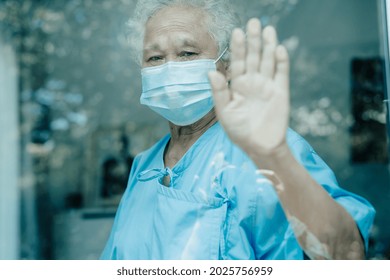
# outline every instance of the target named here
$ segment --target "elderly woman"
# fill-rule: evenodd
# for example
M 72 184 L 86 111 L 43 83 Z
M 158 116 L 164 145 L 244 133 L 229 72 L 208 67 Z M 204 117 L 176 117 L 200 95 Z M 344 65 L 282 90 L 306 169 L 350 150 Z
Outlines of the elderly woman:
M 234 27 L 236 18 L 226 1 L 210 0 L 140 0 L 130 24 L 134 31 L 133 43 L 142 69 L 142 89 L 141 101 L 169 121 L 170 133 L 149 149 L 137 156 L 134 162 L 126 191 L 119 206 L 111 234 L 102 255 L 103 259 L 363 259 L 367 248 L 369 231 L 373 221 L 375 211 L 366 200 L 340 188 L 332 172 L 305 140 L 288 127 L 289 107 L 289 59 L 286 49 L 278 44 L 275 29 L 269 26 L 263 29 L 258 19 L 250 19 L 245 31 Z

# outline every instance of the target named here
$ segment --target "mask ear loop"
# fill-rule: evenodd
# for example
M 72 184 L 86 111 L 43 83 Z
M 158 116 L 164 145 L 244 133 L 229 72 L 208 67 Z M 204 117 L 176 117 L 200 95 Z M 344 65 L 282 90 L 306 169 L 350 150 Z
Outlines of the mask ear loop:
M 221 59 L 228 49 L 228 47 L 226 47 L 216 60 L 213 62 L 216 63 Z

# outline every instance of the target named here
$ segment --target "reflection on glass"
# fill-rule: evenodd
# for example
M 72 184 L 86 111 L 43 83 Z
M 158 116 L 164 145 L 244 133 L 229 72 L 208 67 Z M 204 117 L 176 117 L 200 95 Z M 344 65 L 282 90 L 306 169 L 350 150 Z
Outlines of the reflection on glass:
M 0 142 L 0 149 L 10 158 L 18 158 L 15 169 L 6 176 L 8 169 L 0 169 L 0 197 L 11 197 L 18 201 L 12 215 L 15 232 L 0 233 L 1 244 L 15 244 L 1 258 L 44 259 L 95 259 L 99 257 L 109 232 L 120 197 L 126 186 L 127 177 L 133 156 L 151 145 L 168 131 L 165 121 L 139 105 L 140 85 L 139 69 L 130 58 L 126 37 L 126 22 L 134 7 L 134 0 L 110 1 L 39 1 L 5 0 L 0 2 L 0 69 L 5 73 L 14 68 L 18 70 L 14 91 L 18 98 L 5 103 L 6 90 L 0 87 L 0 116 L 19 116 L 15 124 L 19 137 L 17 150 L 5 142 Z M 243 21 L 253 16 L 260 17 L 264 24 L 274 24 L 279 32 L 281 42 L 288 48 L 292 62 L 292 97 L 291 126 L 306 138 L 325 159 L 336 173 L 342 186 L 367 198 L 377 210 L 368 257 L 390 259 L 389 203 L 388 128 L 386 121 L 383 56 L 380 51 L 382 38 L 378 24 L 379 15 L 376 1 L 353 1 L 270 0 L 266 1 L 249 1 L 234 4 Z M 15 129 L 1 121 L 0 134 L 4 135 Z M 0 229 L 10 220 L 0 220 Z M 2 79 L 7 76 L 0 75 L 0 85 L 6 85 Z M 10 235 L 19 236 L 19 240 L 10 240 Z M 15 59 L 10 61 L 11 49 Z

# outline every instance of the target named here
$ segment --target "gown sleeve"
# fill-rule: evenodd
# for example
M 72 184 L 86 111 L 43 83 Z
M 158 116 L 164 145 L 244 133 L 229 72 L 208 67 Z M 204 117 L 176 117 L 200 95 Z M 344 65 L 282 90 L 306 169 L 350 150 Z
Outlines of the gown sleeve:
M 297 160 L 308 170 L 311 175 L 318 183 L 324 187 L 331 197 L 332 196 L 352 217 L 356 223 L 364 241 L 366 252 L 368 248 L 369 236 L 371 228 L 372 227 L 375 215 L 375 209 L 365 198 L 341 188 L 338 183 L 334 173 L 330 168 L 313 149 L 301 136 L 292 146 L 293 153 Z
M 352 217 L 356 223 L 363 239 L 367 253 L 370 232 L 375 216 L 375 209 L 367 200 L 360 196 L 341 188 L 338 183 L 334 173 L 330 168 L 304 139 L 292 130 L 289 130 L 288 139 L 288 143 L 293 154 L 297 161 L 305 167 L 316 182 L 320 184 L 336 202 L 340 204 Z M 263 191 L 257 197 L 257 202 L 255 218 L 254 240 L 255 244 L 256 258 L 267 259 L 302 259 L 304 256 L 294 235 L 293 231 L 286 218 L 279 202 L 275 191 L 270 190 L 266 195 Z M 272 218 L 266 213 L 272 209 Z

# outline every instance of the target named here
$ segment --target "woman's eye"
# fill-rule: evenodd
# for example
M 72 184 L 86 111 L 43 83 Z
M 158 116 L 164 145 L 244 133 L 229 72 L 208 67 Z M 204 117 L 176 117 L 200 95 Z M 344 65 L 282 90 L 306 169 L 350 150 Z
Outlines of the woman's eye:
M 149 58 L 148 61 L 149 62 L 153 62 L 161 60 L 163 58 L 160 56 L 153 56 Z
M 193 52 L 184 51 L 186 52 L 182 52 L 181 55 L 183 57 L 189 57 L 197 55 L 197 53 Z

